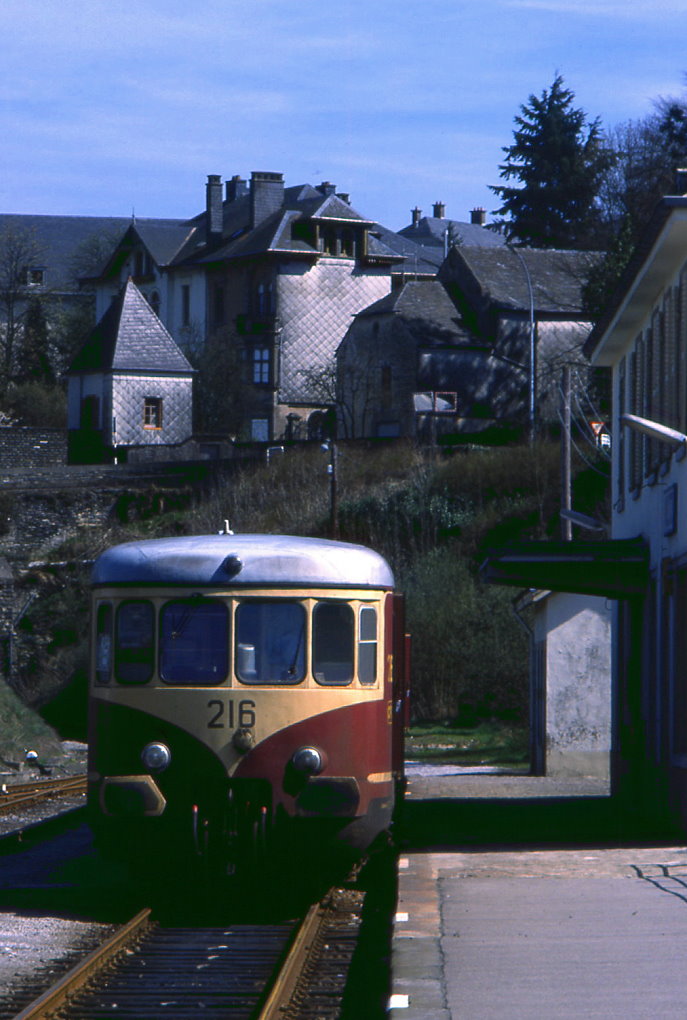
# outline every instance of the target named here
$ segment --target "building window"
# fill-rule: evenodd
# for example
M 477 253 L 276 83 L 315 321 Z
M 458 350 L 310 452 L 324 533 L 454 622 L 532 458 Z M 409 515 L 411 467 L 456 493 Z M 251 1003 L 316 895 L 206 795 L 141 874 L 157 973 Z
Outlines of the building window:
M 160 316 L 160 296 L 159 292 L 155 290 L 156 291 L 152 291 L 148 298 L 149 304 L 151 308 L 158 317 Z
M 215 285 L 213 293 L 213 316 L 215 328 L 224 325 L 225 319 L 225 294 L 223 286 L 219 285 Z
M 337 238 L 335 230 L 331 228 L 327 228 L 324 232 L 323 237 L 323 253 L 330 255 L 336 255 L 338 252 Z
M 269 439 L 269 420 L 266 418 L 255 418 L 251 420 L 251 440 L 257 442 L 267 442 Z
M 162 428 L 162 399 L 154 397 L 144 397 L 143 423 L 144 428 L 157 429 Z
M 257 288 L 256 313 L 258 316 L 263 317 L 266 312 L 266 293 L 264 284 L 260 283 Z
M 23 270 L 23 284 L 29 287 L 40 287 L 44 285 L 45 281 L 45 269 L 42 267 L 29 267 Z
M 183 284 L 181 287 L 181 323 L 182 327 L 188 327 L 190 324 L 190 284 Z
M 352 258 L 354 255 L 354 243 L 353 232 L 348 229 L 342 230 L 341 239 L 341 256 Z
M 270 352 L 269 348 L 263 347 L 255 347 L 252 353 L 252 379 L 253 383 L 262 385 L 269 384 L 270 378 Z

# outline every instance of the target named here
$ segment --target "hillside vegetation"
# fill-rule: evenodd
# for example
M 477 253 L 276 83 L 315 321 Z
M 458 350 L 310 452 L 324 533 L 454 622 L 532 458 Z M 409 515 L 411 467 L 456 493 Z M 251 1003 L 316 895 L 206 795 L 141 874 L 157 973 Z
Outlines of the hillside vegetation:
M 527 716 L 528 650 L 526 636 L 511 610 L 516 590 L 486 585 L 478 579 L 478 568 L 488 549 L 512 538 L 559 536 L 559 445 L 543 442 L 531 446 L 461 450 L 450 455 L 421 450 L 408 443 L 341 445 L 338 458 L 339 538 L 373 547 L 390 561 L 398 587 L 406 593 L 408 630 L 412 633 L 412 712 L 415 720 L 469 721 L 490 718 L 523 721 Z M 127 508 L 127 522 L 114 522 L 106 534 L 98 528 L 81 532 L 55 553 L 56 561 L 88 559 L 111 543 L 137 537 L 217 532 L 226 518 L 234 531 L 330 536 L 330 493 L 326 454 L 317 445 L 290 449 L 269 464 L 250 467 L 199 499 L 189 493 L 185 505 L 171 510 L 152 494 Z M 22 621 L 20 694 L 38 706 L 52 700 L 45 714 L 63 733 L 66 717 L 73 729 L 64 736 L 78 737 L 84 716 L 87 568 L 66 573 L 59 570 L 31 580 L 43 591 Z M 599 516 L 605 509 L 606 479 L 599 464 L 576 475 L 575 508 Z

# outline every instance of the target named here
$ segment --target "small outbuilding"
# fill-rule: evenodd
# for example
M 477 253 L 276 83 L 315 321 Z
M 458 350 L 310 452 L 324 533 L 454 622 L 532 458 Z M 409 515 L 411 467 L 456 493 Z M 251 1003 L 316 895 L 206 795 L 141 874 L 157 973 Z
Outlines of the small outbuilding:
M 612 739 L 611 714 L 611 639 L 612 601 L 603 597 L 531 589 L 516 600 L 516 610 L 523 619 L 527 618 L 531 634 L 530 703 L 530 733 L 532 770 L 535 774 L 553 776 L 589 776 L 610 782 L 610 758 Z
M 193 429 L 193 369 L 183 353 L 134 283 L 129 280 L 95 327 L 68 369 L 68 411 L 69 457 L 71 463 L 99 463 L 125 458 L 130 447 L 176 445 L 190 439 Z

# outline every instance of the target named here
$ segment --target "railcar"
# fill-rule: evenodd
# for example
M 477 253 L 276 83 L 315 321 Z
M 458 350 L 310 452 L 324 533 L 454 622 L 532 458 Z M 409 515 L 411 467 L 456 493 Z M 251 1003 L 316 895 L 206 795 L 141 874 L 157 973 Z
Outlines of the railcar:
M 365 547 L 338 542 L 289 536 L 228 534 L 147 540 L 114 546 L 97 558 L 92 572 L 92 657 L 89 706 L 89 808 L 97 843 L 105 852 L 134 862 L 187 859 L 213 871 L 233 873 L 279 854 L 285 847 L 338 845 L 357 852 L 388 831 L 403 781 L 403 736 L 407 699 L 407 650 L 402 597 L 395 592 L 392 572 L 382 557 Z

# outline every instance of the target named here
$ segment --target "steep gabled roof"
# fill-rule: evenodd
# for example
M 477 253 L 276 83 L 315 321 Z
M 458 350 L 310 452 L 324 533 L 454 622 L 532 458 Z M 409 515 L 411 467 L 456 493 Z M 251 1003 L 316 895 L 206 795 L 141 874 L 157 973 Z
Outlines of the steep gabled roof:
M 504 309 L 526 311 L 530 305 L 530 284 L 535 313 L 557 315 L 564 314 L 578 317 L 582 315 L 582 301 L 581 290 L 590 269 L 599 258 L 597 253 L 543 249 L 515 248 L 505 245 L 497 247 L 461 247 L 451 249 L 441 278 L 461 284 L 461 278 L 469 277 L 486 299 Z
M 133 282 L 129 281 L 91 332 L 88 339 L 76 355 L 68 369 L 69 374 L 93 372 L 148 372 L 170 374 L 188 374 L 194 371 L 176 343 Z

